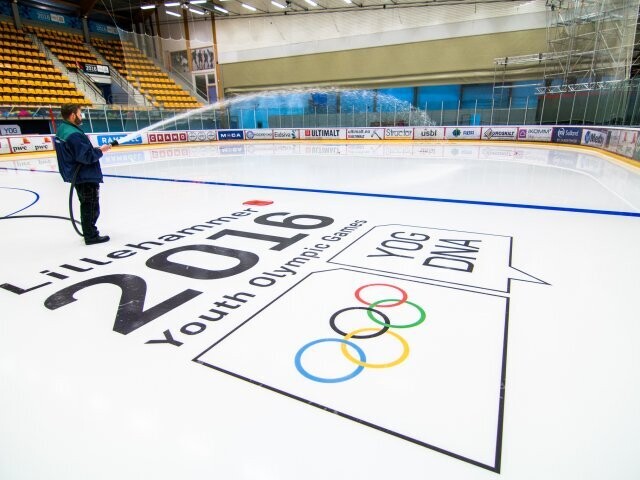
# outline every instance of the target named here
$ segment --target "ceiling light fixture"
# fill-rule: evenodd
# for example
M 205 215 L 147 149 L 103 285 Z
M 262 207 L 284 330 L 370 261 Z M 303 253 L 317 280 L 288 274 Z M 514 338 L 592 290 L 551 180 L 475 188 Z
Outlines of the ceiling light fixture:
M 156 7 L 156 5 L 143 5 L 140 7 L 142 10 L 146 10 L 155 9 Z
M 242 3 L 241 2 L 242 7 L 251 11 L 256 11 L 258 10 L 254 7 L 253 6 Z
M 192 8 L 189 8 L 189 11 L 193 13 L 201 15 L 205 15 L 205 12 Z
M 181 15 L 177 13 L 172 11 L 166 10 L 166 14 L 177 17 L 181 17 Z
M 180 4 L 180 2 L 169 2 L 164 4 L 165 7 L 172 7 L 179 6 Z
M 288 8 L 286 6 L 277 2 L 273 0 L 271 0 L 271 4 L 279 8 L 284 9 Z
M 213 7 L 216 11 L 227 14 L 229 13 L 229 11 L 223 8 L 216 5 Z
M 312 0 L 305 0 L 307 4 L 308 4 L 315 7 L 319 5 L 318 4 Z

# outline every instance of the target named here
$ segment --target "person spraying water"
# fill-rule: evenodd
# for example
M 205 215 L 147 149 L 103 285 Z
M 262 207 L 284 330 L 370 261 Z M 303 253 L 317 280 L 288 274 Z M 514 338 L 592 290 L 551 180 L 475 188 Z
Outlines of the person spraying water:
M 59 124 L 54 141 L 59 171 L 64 181 L 71 184 L 69 196 L 69 210 L 73 226 L 77 233 L 84 237 L 85 244 L 90 245 L 106 242 L 111 238 L 106 235 L 100 235 L 96 225 L 100 212 L 99 197 L 100 183 L 104 182 L 100 164 L 100 158 L 113 147 L 110 143 L 97 148 L 93 146 L 84 131 L 79 128 L 82 123 L 82 110 L 80 106 L 73 104 L 66 104 L 61 106 L 61 114 L 64 120 Z M 76 190 L 80 203 L 82 233 L 78 229 L 73 218 L 72 201 L 73 189 Z

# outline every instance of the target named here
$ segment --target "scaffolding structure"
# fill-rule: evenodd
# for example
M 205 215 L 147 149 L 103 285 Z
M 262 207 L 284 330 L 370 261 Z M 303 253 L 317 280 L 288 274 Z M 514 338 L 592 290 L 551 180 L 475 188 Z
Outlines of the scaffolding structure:
M 530 71 L 538 73 L 539 85 L 535 88 L 538 94 L 612 89 L 621 82 L 625 82 L 640 71 L 640 31 L 639 16 L 640 0 L 547 0 L 546 4 L 548 8 L 547 37 L 549 51 L 537 54 L 495 59 L 494 90 L 501 96 L 514 72 Z
M 560 85 L 584 85 L 581 89 L 587 89 L 589 85 L 599 82 L 618 82 L 630 79 L 634 60 L 634 49 L 640 39 L 637 38 L 639 0 L 548 0 L 550 18 L 547 37 L 550 50 L 554 55 L 545 65 L 545 86 Z

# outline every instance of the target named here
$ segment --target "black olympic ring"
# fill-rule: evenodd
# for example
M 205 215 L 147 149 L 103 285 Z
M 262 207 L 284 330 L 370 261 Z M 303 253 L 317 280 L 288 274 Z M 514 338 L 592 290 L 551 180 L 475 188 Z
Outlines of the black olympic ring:
M 385 333 L 389 330 L 390 321 L 387 315 L 378 310 L 368 307 L 357 307 L 350 307 L 344 308 L 332 314 L 329 322 L 332 329 L 337 333 L 343 337 L 345 337 L 349 334 L 342 331 L 336 326 L 335 321 L 337 316 L 342 313 L 349 310 L 355 310 L 359 309 L 377 313 L 379 315 L 382 317 L 386 325 L 379 331 L 369 335 L 354 335 L 349 338 L 362 339 L 374 338 L 381 335 Z

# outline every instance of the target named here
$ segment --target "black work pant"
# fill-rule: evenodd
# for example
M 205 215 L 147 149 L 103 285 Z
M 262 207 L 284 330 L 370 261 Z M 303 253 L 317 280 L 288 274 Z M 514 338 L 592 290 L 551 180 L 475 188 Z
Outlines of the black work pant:
M 83 183 L 74 185 L 80 201 L 81 224 L 83 233 L 85 238 L 90 238 L 98 236 L 99 233 L 96 227 L 96 223 L 100 213 L 99 198 L 99 183 Z

